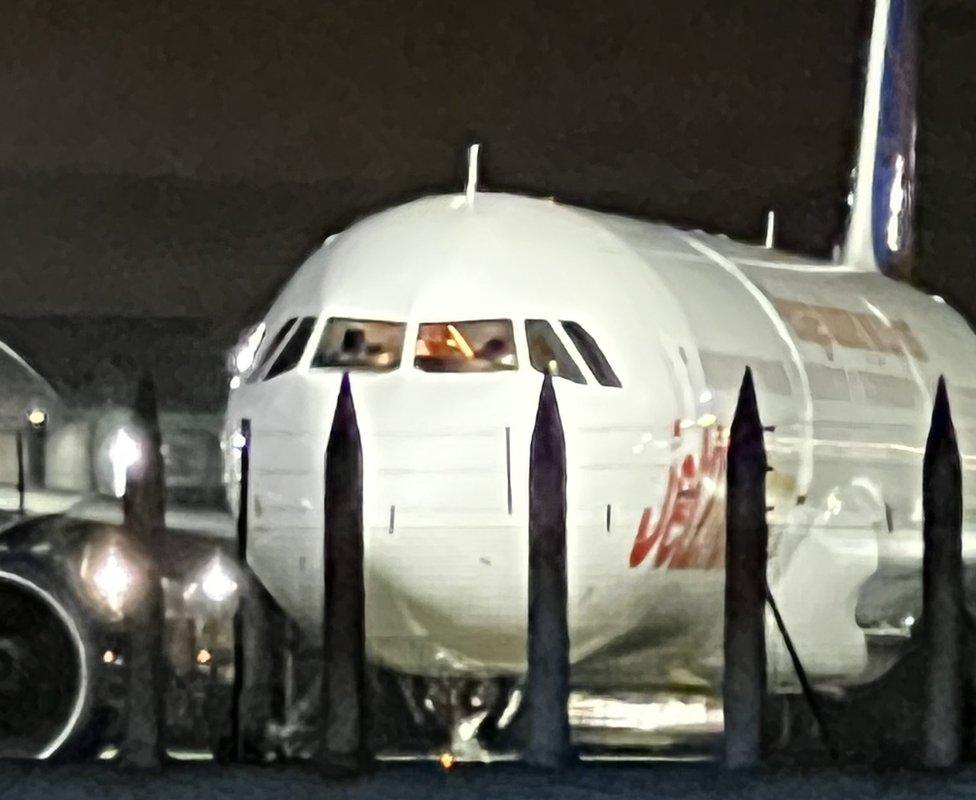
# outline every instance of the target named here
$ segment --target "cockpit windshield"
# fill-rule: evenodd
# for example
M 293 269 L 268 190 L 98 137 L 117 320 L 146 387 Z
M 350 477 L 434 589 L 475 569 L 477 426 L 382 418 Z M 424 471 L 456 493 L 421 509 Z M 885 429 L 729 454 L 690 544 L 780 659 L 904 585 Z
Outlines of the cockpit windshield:
M 512 322 L 508 320 L 482 320 L 478 321 L 422 323 L 419 327 L 415 350 L 415 367 L 427 372 L 492 372 L 518 369 L 518 364 Z
M 385 371 L 394 369 L 399 366 L 403 347 L 405 323 L 343 318 L 329 318 L 312 363 L 312 368 L 335 367 Z

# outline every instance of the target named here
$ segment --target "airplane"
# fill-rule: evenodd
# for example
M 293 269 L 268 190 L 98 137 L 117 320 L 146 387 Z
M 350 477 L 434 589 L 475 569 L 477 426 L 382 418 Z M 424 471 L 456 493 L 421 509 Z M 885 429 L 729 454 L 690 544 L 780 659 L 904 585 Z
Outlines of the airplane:
M 829 261 L 777 250 L 772 222 L 763 246 L 518 194 L 488 192 L 478 186 L 477 146 L 472 148 L 465 192 L 424 197 L 369 216 L 325 240 L 288 281 L 260 323 L 246 331 L 237 350 L 223 433 L 229 503 L 237 505 L 243 419 L 250 423 L 247 562 L 284 614 L 313 644 L 320 636 L 323 596 L 323 459 L 341 378 L 348 371 L 363 439 L 367 653 L 372 664 L 426 682 L 519 680 L 526 668 L 529 443 L 544 373 L 552 374 L 566 438 L 568 611 L 573 686 L 596 688 L 670 687 L 697 691 L 716 686 L 721 671 L 725 458 L 729 428 L 745 366 L 754 373 L 768 452 L 769 583 L 803 665 L 816 685 L 857 686 L 878 677 L 871 637 L 908 637 L 920 599 L 883 576 L 918 573 L 921 561 L 921 463 L 936 382 L 946 376 L 964 468 L 964 550 L 973 556 L 974 514 L 976 339 L 964 319 L 943 301 L 897 280 L 911 260 L 916 128 L 912 7 L 907 0 L 875 0 L 861 126 L 846 235 Z M 771 687 L 781 693 L 799 691 L 787 650 L 770 620 L 767 631 Z

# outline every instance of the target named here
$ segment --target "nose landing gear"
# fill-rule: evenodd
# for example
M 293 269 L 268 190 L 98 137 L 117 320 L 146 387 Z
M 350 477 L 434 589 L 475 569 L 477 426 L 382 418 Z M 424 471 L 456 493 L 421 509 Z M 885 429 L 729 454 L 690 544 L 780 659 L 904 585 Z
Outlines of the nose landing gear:
M 422 708 L 425 715 L 439 724 L 446 733 L 448 750 L 444 755 L 450 757 L 450 761 L 487 762 L 503 757 L 507 730 L 515 714 L 521 696 L 508 679 L 424 679 L 423 684 Z

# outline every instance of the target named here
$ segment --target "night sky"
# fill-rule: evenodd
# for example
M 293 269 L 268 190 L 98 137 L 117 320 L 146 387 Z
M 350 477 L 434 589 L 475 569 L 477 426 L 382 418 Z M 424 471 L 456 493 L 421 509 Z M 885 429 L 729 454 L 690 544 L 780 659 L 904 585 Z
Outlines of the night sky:
M 854 0 L 681 0 L 536 3 L 532 2 L 276 2 L 79 2 L 5 2 L 0 39 L 0 239 L 3 316 L 15 317 L 194 318 L 222 347 L 261 312 L 275 290 L 319 240 L 363 214 L 425 192 L 461 189 L 465 144 L 484 142 L 482 184 L 760 240 L 766 208 L 777 209 L 780 246 L 825 255 L 839 234 L 855 138 L 870 4 Z M 925 2 L 921 28 L 920 231 L 916 279 L 976 319 L 976 4 L 964 0 Z

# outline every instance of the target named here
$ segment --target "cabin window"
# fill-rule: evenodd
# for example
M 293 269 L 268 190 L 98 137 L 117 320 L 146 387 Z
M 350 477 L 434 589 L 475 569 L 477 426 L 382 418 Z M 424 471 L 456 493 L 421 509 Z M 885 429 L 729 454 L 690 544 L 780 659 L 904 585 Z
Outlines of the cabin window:
M 394 369 L 400 364 L 406 324 L 397 322 L 353 319 L 347 318 L 329 318 L 312 363 L 313 368 L 335 368 L 386 371 Z
M 526 321 L 525 325 L 531 366 L 539 372 L 548 373 L 555 377 L 561 377 L 576 383 L 585 384 L 586 381 L 581 371 L 553 329 L 548 321 L 535 319 Z
M 247 379 L 247 383 L 255 382 L 270 360 L 275 354 L 285 337 L 297 321 L 297 317 L 289 319 L 278 329 L 273 338 L 265 340 L 267 345 L 260 355 L 253 369 Z
M 275 360 L 264 379 L 269 380 L 293 369 L 301 359 L 316 322 L 316 317 L 306 317 L 301 319 L 295 327 L 293 332 Z
M 918 388 L 911 380 L 895 376 L 873 373 L 862 372 L 856 373 L 864 390 L 866 400 L 871 403 L 902 408 L 915 408 L 918 395 Z
M 563 328 L 579 351 L 591 372 L 601 385 L 620 388 L 621 383 L 606 357 L 593 337 L 578 323 L 569 321 L 562 321 Z
M 849 381 L 846 371 L 815 364 L 808 364 L 806 370 L 812 397 L 816 400 L 824 400 L 850 402 L 851 398 Z
M 746 365 L 742 358 L 738 355 L 701 350 L 699 354 L 701 366 L 708 387 L 721 391 L 737 392 L 741 386 Z
M 419 326 L 414 363 L 417 368 L 427 372 L 487 372 L 513 370 L 518 368 L 512 321 L 508 320 L 483 320 L 479 321 L 467 321 L 423 323 Z
M 787 396 L 791 394 L 791 384 L 784 365 L 780 362 L 767 360 L 756 360 L 752 366 L 764 390 L 772 394 Z

